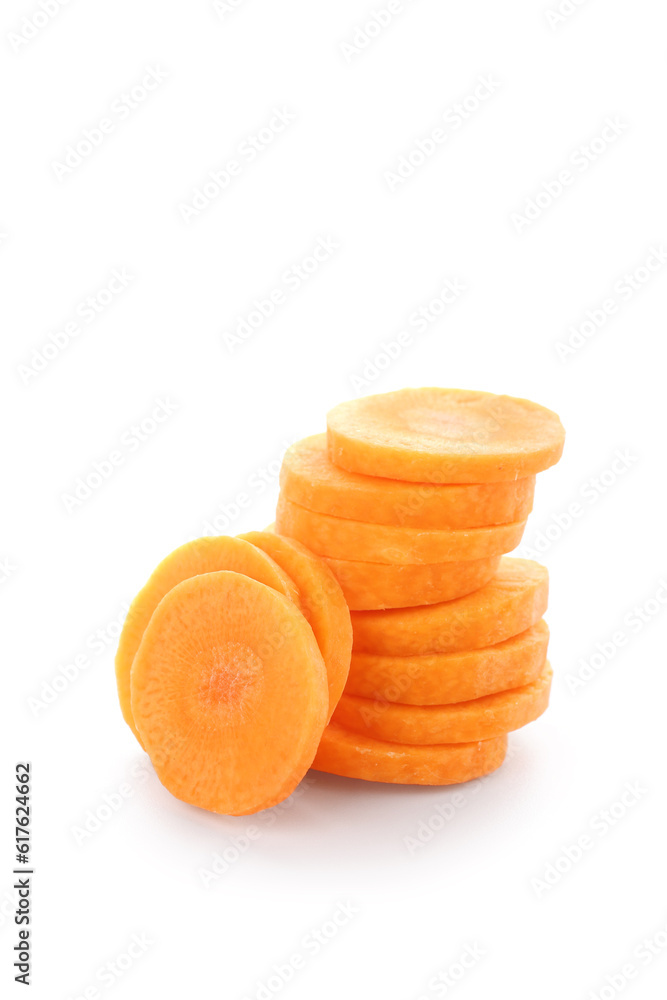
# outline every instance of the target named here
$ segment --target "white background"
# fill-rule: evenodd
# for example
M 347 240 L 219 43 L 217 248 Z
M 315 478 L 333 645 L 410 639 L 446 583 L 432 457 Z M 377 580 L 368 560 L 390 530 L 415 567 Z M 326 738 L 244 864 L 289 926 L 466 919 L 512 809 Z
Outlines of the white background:
M 3 623 L 1 947 L 2 977 L 11 978 L 14 761 L 29 758 L 34 768 L 34 987 L 35 998 L 101 997 L 256 997 L 277 966 L 301 952 L 307 963 L 278 994 L 290 998 L 378 997 L 394 1000 L 445 995 L 429 981 L 453 967 L 466 946 L 485 952 L 450 993 L 458 998 L 658 998 L 667 979 L 665 884 L 665 584 L 664 321 L 665 263 L 640 275 L 631 295 L 625 280 L 665 245 L 664 23 L 658 3 L 588 0 L 554 25 L 546 3 L 414 0 L 361 49 L 342 51 L 375 9 L 367 3 L 241 0 L 230 14 L 206 2 L 71 0 L 24 44 L 11 39 L 40 8 L 27 0 L 2 4 L 0 273 L 3 285 L 1 614 Z M 112 661 L 123 608 L 165 553 L 215 522 L 232 533 L 263 527 L 274 517 L 277 463 L 287 443 L 323 429 L 327 408 L 357 394 L 423 384 L 458 386 L 526 396 L 559 411 L 569 435 L 561 464 L 541 476 L 522 552 L 538 544 L 551 575 L 553 702 L 546 717 L 512 737 L 513 757 L 477 791 L 467 787 L 448 823 L 436 817 L 457 790 L 381 786 L 320 775 L 277 817 L 223 818 L 184 806 L 162 789 L 118 711 Z M 330 237 L 340 246 L 247 340 L 231 352 L 223 339 L 321 238 Z M 385 175 L 479 85 L 490 76 L 495 90 L 459 128 L 446 124 L 446 141 L 393 192 Z M 168 76 L 131 114 L 112 112 L 113 131 L 59 181 L 54 167 L 153 67 Z M 244 163 L 241 173 L 188 224 L 180 211 L 209 174 L 235 157 Z M 63 498 L 121 443 L 122 465 L 70 513 Z M 422 333 L 408 319 L 438 294 L 449 277 L 467 286 L 457 301 Z M 261 835 L 206 889 L 200 871 L 253 824 Z M 295 118 L 250 164 L 238 147 L 269 122 L 276 107 Z M 78 308 L 123 267 L 133 279 L 90 324 Z M 566 168 L 573 181 L 526 226 L 511 218 Z M 349 902 L 358 911 L 316 955 L 303 938 Z M 617 310 L 565 359 L 556 350 L 609 297 Z M 566 681 L 620 630 L 628 639 L 575 693 Z M 149 415 L 159 398 L 177 407 L 138 448 L 131 428 Z M 132 795 L 82 843 L 77 830 L 122 787 Z M 124 954 L 134 933 L 152 942 L 119 978 L 97 971 Z M 413 340 L 376 378 L 366 364 L 408 328 Z M 80 332 L 38 371 L 37 353 L 73 320 Z M 592 160 L 585 153 L 609 117 L 621 134 Z M 610 827 L 600 814 L 621 800 L 627 781 L 642 789 Z M 561 857 L 584 834 L 593 844 L 574 865 Z M 49 696 L 63 668 L 84 654 L 86 664 Z M 656 936 L 664 951 L 647 961 L 641 943 Z M 560 857 L 562 874 L 541 890 L 539 882 Z M 612 979 L 629 961 L 637 975 Z M 632 608 L 650 608 L 637 627 Z M 418 830 L 430 841 L 408 849 Z

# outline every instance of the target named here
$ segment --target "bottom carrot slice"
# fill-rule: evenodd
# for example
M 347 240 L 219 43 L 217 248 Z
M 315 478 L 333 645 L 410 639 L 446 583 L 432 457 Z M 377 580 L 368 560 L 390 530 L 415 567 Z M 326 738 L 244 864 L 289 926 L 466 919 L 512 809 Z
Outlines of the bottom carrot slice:
M 547 663 L 537 680 L 521 687 L 460 703 L 435 706 L 418 706 L 384 702 L 343 694 L 332 720 L 348 729 L 376 739 L 412 745 L 428 745 L 442 743 L 466 743 L 491 739 L 522 727 L 540 716 L 548 706 L 552 675 L 551 666 Z
M 488 740 L 447 745 L 416 746 L 382 741 L 349 731 L 332 721 L 325 730 L 312 766 L 317 770 L 341 776 L 386 783 L 425 785 L 445 785 L 461 783 L 481 777 L 497 769 L 504 762 L 507 746 L 507 736 Z
M 328 686 L 325 666 L 311 627 L 293 601 L 269 587 L 239 573 L 223 571 L 194 576 L 174 586 L 158 604 L 145 630 L 131 669 L 131 706 L 135 723 L 161 783 L 178 799 L 219 814 L 246 815 L 278 804 L 294 790 L 313 760 L 328 714 Z

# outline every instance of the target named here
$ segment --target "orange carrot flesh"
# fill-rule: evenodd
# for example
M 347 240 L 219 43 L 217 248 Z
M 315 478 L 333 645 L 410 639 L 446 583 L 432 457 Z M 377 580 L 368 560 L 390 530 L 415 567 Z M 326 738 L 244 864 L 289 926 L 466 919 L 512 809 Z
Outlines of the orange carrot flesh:
M 391 656 L 357 652 L 353 653 L 349 675 L 345 690 L 347 694 L 369 699 L 420 706 L 449 704 L 468 701 L 501 691 L 520 687 L 535 680 L 542 670 L 546 661 L 549 635 L 547 624 L 542 620 L 523 632 L 495 645 L 461 652 L 415 656 Z
M 401 608 L 433 604 L 458 598 L 475 590 L 491 580 L 500 562 L 500 557 L 489 557 L 485 559 L 420 565 L 414 564 L 385 564 L 327 558 L 325 560 L 340 583 L 350 610 L 372 610 Z
M 434 529 L 381 525 L 336 517 L 307 510 L 281 496 L 278 503 L 275 523 L 277 532 L 295 538 L 319 555 L 331 558 L 390 564 L 428 564 L 483 559 L 511 551 L 519 544 L 525 527 L 525 522 L 466 529 Z
M 290 576 L 298 589 L 300 608 L 313 630 L 327 669 L 329 692 L 329 718 L 333 712 L 346 684 L 350 663 L 352 643 L 352 628 L 349 610 L 340 586 L 332 572 L 324 561 L 294 539 L 286 538 L 271 532 L 251 532 L 240 536 L 263 551 Z
M 136 725 L 161 783 L 178 799 L 216 813 L 245 816 L 276 804 L 292 793 L 313 760 L 328 714 L 328 689 L 325 666 L 310 626 L 294 603 L 270 587 L 235 572 L 222 571 L 190 577 L 171 589 L 156 608 L 141 640 L 131 671 L 131 708 Z
M 343 694 L 332 720 L 347 729 L 377 739 L 405 744 L 428 745 L 443 743 L 465 743 L 494 738 L 522 727 L 538 718 L 547 709 L 553 671 L 547 663 L 536 680 L 521 687 L 488 695 L 472 700 L 454 704 L 419 706 L 386 702 Z
M 546 609 L 548 597 L 548 573 L 546 568 L 530 560 L 505 557 L 500 560 L 499 569 L 488 583 L 463 597 L 428 606 L 391 609 L 383 611 L 353 611 L 352 617 L 355 651 L 395 656 L 408 656 L 462 651 L 494 645 L 522 632 L 539 621 Z
M 349 731 L 332 722 L 325 730 L 312 766 L 316 770 L 346 777 L 378 782 L 437 786 L 461 783 L 481 777 L 497 769 L 506 757 L 507 736 L 479 742 L 420 746 L 386 742 Z
M 115 663 L 117 686 L 123 717 L 141 743 L 132 715 L 130 693 L 130 674 L 133 661 L 145 630 L 154 611 L 164 596 L 176 585 L 186 579 L 200 574 L 223 570 L 237 571 L 267 585 L 297 603 L 299 599 L 297 587 L 288 575 L 265 553 L 243 540 L 227 536 L 200 537 L 177 548 L 158 565 L 145 585 L 132 602 L 120 637 Z
M 325 433 L 300 440 L 288 450 L 283 460 L 280 475 L 281 492 L 285 498 L 311 511 L 364 522 L 420 528 L 449 529 L 470 528 L 524 521 L 532 509 L 535 485 L 535 475 L 509 482 L 465 484 L 438 484 L 409 482 L 357 474 L 336 466 L 329 458 Z
M 464 390 L 435 388 L 415 388 L 361 398 L 339 404 L 327 415 L 327 436 L 329 455 L 333 463 L 351 472 L 407 481 L 433 483 L 479 483 L 517 480 L 537 473 L 555 464 L 561 456 L 564 443 L 564 430 L 556 413 L 528 400 Z

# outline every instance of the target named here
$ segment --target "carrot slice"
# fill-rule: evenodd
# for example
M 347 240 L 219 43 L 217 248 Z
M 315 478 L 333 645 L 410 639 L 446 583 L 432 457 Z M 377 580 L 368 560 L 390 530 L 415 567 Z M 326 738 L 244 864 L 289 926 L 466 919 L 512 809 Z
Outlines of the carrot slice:
M 287 499 L 309 510 L 338 517 L 380 524 L 442 529 L 459 529 L 501 524 L 525 520 L 532 509 L 535 484 L 535 475 L 509 482 L 470 484 L 446 484 L 412 483 L 353 473 L 333 464 L 328 455 L 325 433 L 303 439 L 289 448 L 283 459 L 280 475 L 281 492 Z
M 350 609 L 359 610 L 373 610 L 403 608 L 452 600 L 477 589 L 489 581 L 495 573 L 500 561 L 499 556 L 478 560 L 419 565 L 415 564 L 385 564 L 326 558 L 327 562 L 340 584 Z
M 546 663 L 537 679 L 521 687 L 491 694 L 476 699 L 454 704 L 419 706 L 386 702 L 343 694 L 332 720 L 347 729 L 377 739 L 407 744 L 429 745 L 441 743 L 465 743 L 493 738 L 522 727 L 538 718 L 547 709 L 552 677 L 551 667 Z
M 508 742 L 506 736 L 480 742 L 423 746 L 407 745 L 378 740 L 350 731 L 332 722 L 325 730 L 312 766 L 317 770 L 342 776 L 378 782 L 423 785 L 447 785 L 465 782 L 485 775 L 500 767 L 505 757 Z
M 530 560 L 502 557 L 498 570 L 490 581 L 475 591 L 457 599 L 422 607 L 399 608 L 382 611 L 353 611 L 352 618 L 354 637 L 353 648 L 357 651 L 398 656 L 406 656 L 453 652 L 491 646 L 526 630 L 542 617 L 546 609 L 548 597 L 548 573 L 546 568 Z
M 217 813 L 242 816 L 276 805 L 292 792 L 311 764 L 326 722 L 328 707 L 328 690 L 325 666 L 311 628 L 295 604 L 272 588 L 235 572 L 223 571 L 194 576 L 174 586 L 157 606 L 145 631 L 132 666 L 131 679 L 132 712 L 140 735 L 162 784 L 180 800 Z
M 288 574 L 298 588 L 300 608 L 313 630 L 327 669 L 329 689 L 329 718 L 338 702 L 346 684 L 350 665 L 352 642 L 352 628 L 349 610 L 341 588 L 334 575 L 324 561 L 294 539 L 283 537 L 268 531 L 246 533 L 240 537 L 256 546 L 268 555 Z
M 310 511 L 280 496 L 276 516 L 276 530 L 280 533 L 296 538 L 313 551 L 325 557 L 388 564 L 426 564 L 481 559 L 511 551 L 520 543 L 526 521 L 502 525 L 453 530 L 426 529 L 411 527 L 383 525 L 346 519 Z
M 529 400 L 465 390 L 436 388 L 410 388 L 341 403 L 329 412 L 327 419 L 328 452 L 333 463 L 353 472 L 394 479 L 432 483 L 476 483 L 514 480 L 535 474 L 555 464 L 562 454 L 565 433 L 557 414 Z
M 542 620 L 525 631 L 498 644 L 478 649 L 451 653 L 415 656 L 389 656 L 357 652 L 353 653 L 349 676 L 345 690 L 347 694 L 384 701 L 415 705 L 441 705 L 467 701 L 497 692 L 520 687 L 533 681 L 540 673 L 546 661 L 549 633 L 546 621 Z
M 239 572 L 271 587 L 296 603 L 299 599 L 297 587 L 288 575 L 267 555 L 244 540 L 227 536 L 212 536 L 197 539 L 178 547 L 157 566 L 146 584 L 132 602 L 121 633 L 115 663 L 117 686 L 123 717 L 141 743 L 132 715 L 130 695 L 130 674 L 133 661 L 144 632 L 157 605 L 174 586 L 187 578 L 214 571 L 227 570 Z

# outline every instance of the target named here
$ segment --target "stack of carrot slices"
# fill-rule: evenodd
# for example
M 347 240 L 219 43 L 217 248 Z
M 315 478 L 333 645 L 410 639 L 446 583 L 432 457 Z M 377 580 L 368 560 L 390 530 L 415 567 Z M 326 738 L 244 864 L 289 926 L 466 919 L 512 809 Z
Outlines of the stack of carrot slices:
M 253 813 L 286 799 L 310 767 L 344 776 L 396 783 L 441 785 L 465 781 L 493 771 L 504 759 L 508 733 L 540 716 L 548 702 L 551 674 L 546 658 L 549 631 L 541 619 L 547 605 L 548 575 L 538 564 L 504 555 L 519 543 L 532 504 L 536 473 L 558 461 L 565 435 L 557 415 L 529 401 L 461 390 L 409 389 L 342 404 L 328 414 L 328 433 L 300 441 L 285 455 L 275 527 L 237 537 L 205 537 L 183 545 L 161 562 L 130 607 L 116 657 L 117 684 L 123 717 L 150 757 L 161 783 L 181 800 L 215 812 L 236 815 Z
M 520 541 L 533 501 L 536 474 L 557 462 L 563 450 L 564 430 L 556 414 L 527 400 L 471 391 L 425 388 L 407 389 L 340 404 L 328 414 L 327 432 L 296 443 L 284 457 L 275 531 L 298 539 L 325 560 L 339 581 L 351 609 L 354 638 L 350 672 L 344 692 L 321 740 L 313 767 L 340 775 L 379 781 L 422 784 L 449 784 L 485 775 L 503 763 L 508 733 L 537 718 L 547 708 L 552 672 L 547 660 L 548 629 L 542 618 L 547 605 L 548 581 L 546 570 L 535 563 L 506 556 Z

